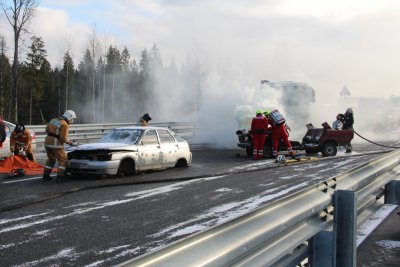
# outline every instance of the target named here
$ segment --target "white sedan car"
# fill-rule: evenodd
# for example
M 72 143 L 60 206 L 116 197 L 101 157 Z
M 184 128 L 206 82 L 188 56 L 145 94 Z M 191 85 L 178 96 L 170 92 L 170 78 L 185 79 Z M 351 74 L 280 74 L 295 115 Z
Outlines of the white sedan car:
M 167 128 L 134 126 L 114 129 L 102 138 L 99 142 L 81 145 L 68 153 L 69 164 L 66 171 L 72 175 L 76 174 L 117 175 L 132 175 L 139 171 L 148 170 L 163 169 L 171 167 L 183 167 L 191 164 L 192 158 L 188 143 L 182 138 L 178 136 Z

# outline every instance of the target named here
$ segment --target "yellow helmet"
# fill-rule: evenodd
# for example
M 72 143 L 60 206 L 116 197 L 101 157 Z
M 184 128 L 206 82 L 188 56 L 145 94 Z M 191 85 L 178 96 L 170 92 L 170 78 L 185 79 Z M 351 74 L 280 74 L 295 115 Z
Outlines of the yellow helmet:
M 256 111 L 256 115 L 261 114 L 263 113 L 261 109 L 259 109 Z
M 270 110 L 265 110 L 264 113 L 265 117 L 266 116 L 270 114 Z

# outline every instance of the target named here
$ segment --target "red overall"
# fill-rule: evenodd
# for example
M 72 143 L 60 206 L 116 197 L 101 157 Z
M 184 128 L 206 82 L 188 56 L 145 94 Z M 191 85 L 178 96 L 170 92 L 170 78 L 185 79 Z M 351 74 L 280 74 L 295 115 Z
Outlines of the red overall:
M 272 127 L 272 137 L 273 155 L 276 157 L 278 154 L 278 149 L 279 141 L 282 139 L 290 155 L 294 156 L 294 152 L 292 147 L 291 144 L 288 139 L 288 135 L 286 127 L 283 123 L 282 125 L 278 126 L 274 125 Z
M 251 131 L 253 139 L 253 160 L 260 159 L 264 156 L 263 155 L 264 145 L 266 137 L 268 126 L 268 120 L 262 114 L 258 114 L 255 118 L 253 118 L 251 125 Z

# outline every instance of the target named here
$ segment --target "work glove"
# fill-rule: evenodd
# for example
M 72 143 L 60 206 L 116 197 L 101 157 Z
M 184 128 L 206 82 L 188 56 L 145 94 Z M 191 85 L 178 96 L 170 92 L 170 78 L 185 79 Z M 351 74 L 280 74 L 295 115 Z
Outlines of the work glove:
M 75 147 L 79 146 L 79 143 L 77 142 L 73 142 L 72 140 L 68 140 L 70 141 L 67 141 L 67 144 L 71 146 Z

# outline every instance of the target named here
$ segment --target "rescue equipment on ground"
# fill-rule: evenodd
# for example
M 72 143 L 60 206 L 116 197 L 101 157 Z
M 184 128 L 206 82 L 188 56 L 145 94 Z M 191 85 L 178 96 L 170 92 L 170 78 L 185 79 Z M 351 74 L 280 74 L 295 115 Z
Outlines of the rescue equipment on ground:
M 286 121 L 282 114 L 276 109 L 271 112 L 270 112 L 268 116 L 270 117 L 272 123 L 277 126 L 283 125 Z
M 14 169 L 10 172 L 12 173 L 8 176 L 8 178 L 21 177 L 25 176 L 26 173 L 24 169 L 22 168 L 16 168 L 18 169 Z
M 285 162 L 286 160 L 286 159 L 285 155 L 278 155 L 276 159 L 276 162 Z
M 0 173 L 8 174 L 12 174 L 14 170 L 18 169 L 22 169 L 25 171 L 25 175 L 35 175 L 42 174 L 44 169 L 44 166 L 35 162 L 29 161 L 26 157 L 18 155 L 8 157 L 3 160 L 0 161 Z

